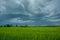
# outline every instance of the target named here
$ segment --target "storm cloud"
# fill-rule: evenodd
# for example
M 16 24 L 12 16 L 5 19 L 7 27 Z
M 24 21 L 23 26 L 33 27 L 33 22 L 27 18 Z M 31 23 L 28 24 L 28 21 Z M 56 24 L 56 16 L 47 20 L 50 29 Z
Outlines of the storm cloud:
M 59 3 L 60 5 L 60 0 L 0 0 L 0 24 L 5 24 L 9 23 L 14 24 L 22 24 L 35 25 L 60 25 L 60 7 Z

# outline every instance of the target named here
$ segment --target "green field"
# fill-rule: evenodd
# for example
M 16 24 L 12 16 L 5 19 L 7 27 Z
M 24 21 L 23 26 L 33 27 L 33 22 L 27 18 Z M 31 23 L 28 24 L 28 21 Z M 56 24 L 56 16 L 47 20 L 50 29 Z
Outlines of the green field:
M 60 27 L 28 27 L 24 28 L 20 27 L 4 27 L 6 28 L 2 27 L 0 29 L 0 40 L 60 40 Z

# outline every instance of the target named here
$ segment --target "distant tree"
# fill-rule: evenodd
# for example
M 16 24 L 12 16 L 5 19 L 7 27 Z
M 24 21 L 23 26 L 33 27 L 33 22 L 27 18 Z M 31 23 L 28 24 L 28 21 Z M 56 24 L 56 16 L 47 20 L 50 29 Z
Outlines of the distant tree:
M 1 24 L 0 27 L 3 27 Z
M 3 27 L 7 27 L 5 24 Z
M 20 27 L 24 27 L 22 24 Z
M 28 27 L 27 23 L 24 27 Z
M 28 27 L 28 25 L 21 25 L 23 26 L 19 26 L 22 27 Z
M 6 24 L 5 27 L 13 27 L 13 25 L 11 24 Z
M 13 27 L 11 23 L 11 26 L 10 24 L 6 24 L 6 27 Z
M 17 27 L 18 27 L 17 23 L 16 26 Z
M 10 25 L 8 24 L 5 26 L 10 27 Z

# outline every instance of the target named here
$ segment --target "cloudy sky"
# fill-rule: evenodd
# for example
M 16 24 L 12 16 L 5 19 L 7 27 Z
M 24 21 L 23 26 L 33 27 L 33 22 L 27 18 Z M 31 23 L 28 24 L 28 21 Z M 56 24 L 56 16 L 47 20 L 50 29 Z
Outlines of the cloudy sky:
M 13 24 L 26 25 L 24 24 L 33 25 L 60 25 L 60 0 L 0 0 L 0 25 L 9 24 Z

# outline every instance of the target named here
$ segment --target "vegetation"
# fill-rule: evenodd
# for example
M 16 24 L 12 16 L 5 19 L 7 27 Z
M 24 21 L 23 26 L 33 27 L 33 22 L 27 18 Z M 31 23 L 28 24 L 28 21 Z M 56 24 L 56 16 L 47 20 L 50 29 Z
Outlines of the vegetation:
M 5 25 L 1 25 L 0 28 L 0 40 L 60 40 L 60 26 L 27 26 L 29 25 L 20 26 L 16 24 L 17 25 L 7 24 Z
M 0 27 L 28 27 L 28 25 L 20 26 L 19 26 L 16 24 L 15 26 L 11 24 L 7 24 L 5 25 L 1 25 Z
M 22 27 L 24 28 L 20 27 L 4 27 L 2 28 L 1 26 L 0 31 L 0 40 L 60 40 L 60 27 L 28 27 L 26 28 Z
M 23 26 L 24 25 L 20 25 L 20 26 L 16 24 L 17 25 L 8 24 L 4 25 L 0 25 L 0 27 L 32 27 L 27 25 L 27 24 Z M 34 27 L 60 27 L 60 25 L 56 26 L 58 25 L 54 25 L 52 26 L 31 26 Z

